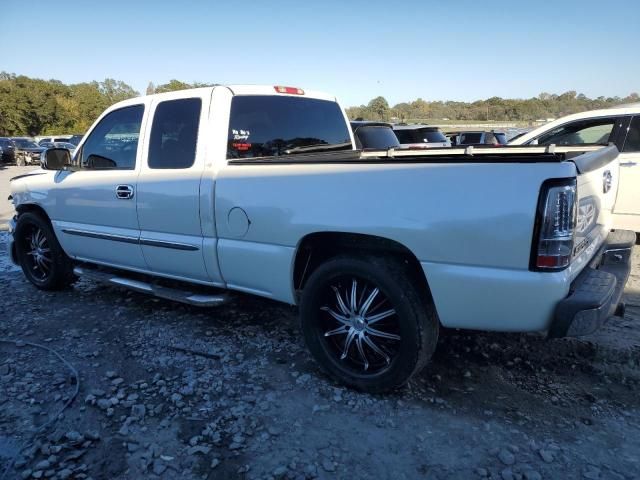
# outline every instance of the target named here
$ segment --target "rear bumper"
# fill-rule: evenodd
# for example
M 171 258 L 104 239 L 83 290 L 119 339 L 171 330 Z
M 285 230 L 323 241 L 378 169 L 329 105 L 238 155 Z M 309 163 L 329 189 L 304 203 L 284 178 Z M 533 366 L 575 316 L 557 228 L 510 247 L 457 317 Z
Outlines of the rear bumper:
M 602 326 L 609 317 L 616 315 L 622 316 L 624 309 L 621 299 L 631 268 L 631 256 L 636 237 L 634 232 L 622 230 L 617 230 L 610 233 L 605 244 L 591 262 L 572 282 L 569 295 L 557 305 L 548 335 L 551 338 L 586 335 L 592 333 Z

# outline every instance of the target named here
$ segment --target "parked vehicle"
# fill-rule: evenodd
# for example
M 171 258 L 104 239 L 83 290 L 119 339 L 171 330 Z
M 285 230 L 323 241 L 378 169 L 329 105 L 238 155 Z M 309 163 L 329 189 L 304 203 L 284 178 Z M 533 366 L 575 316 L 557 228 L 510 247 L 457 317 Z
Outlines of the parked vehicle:
M 68 142 L 72 136 L 70 135 L 59 135 L 57 136 L 37 137 L 37 142 L 39 145 L 43 143 L 67 142 Z
M 414 125 L 394 124 L 393 129 L 402 147 L 407 148 L 435 148 L 450 147 L 452 142 L 443 134 L 439 128 L 426 125 Z
M 15 154 L 15 147 L 14 143 L 10 138 L 4 137 L 0 137 L 0 149 L 2 149 L 2 155 L 1 160 L 5 163 L 11 163 L 15 162 L 16 155 Z
M 76 146 L 79 144 L 83 137 L 83 135 L 77 134 L 73 134 L 67 141 L 70 143 Z
M 34 142 L 31 138 L 23 137 L 12 137 L 12 140 L 15 146 L 16 159 L 16 163 L 21 166 L 27 165 L 38 164 L 40 163 L 40 159 L 41 153 L 46 149 Z
M 113 105 L 96 121 L 79 146 L 73 163 L 67 149 L 46 150 L 41 169 L 11 180 L 11 198 L 18 214 L 11 222 L 9 252 L 31 283 L 46 291 L 68 286 L 77 275 L 196 305 L 217 305 L 229 298 L 226 290 L 238 290 L 299 306 L 303 334 L 313 356 L 333 377 L 359 390 L 382 391 L 402 385 L 425 365 L 436 348 L 439 326 L 500 331 L 547 331 L 551 337 L 591 333 L 613 313 L 621 314 L 620 300 L 629 272 L 634 233 L 621 231 L 609 233 L 618 180 L 616 147 L 536 147 L 480 149 L 356 150 L 345 112 L 331 95 L 278 86 L 217 86 L 135 98 Z
M 632 230 L 640 233 L 640 104 L 577 113 L 561 118 L 531 131 L 524 135 L 511 141 L 508 145 L 550 145 L 606 145 L 613 142 L 620 151 L 620 175 L 619 188 L 614 210 L 614 227 Z
M 489 145 L 498 146 L 507 144 L 507 138 L 505 132 L 497 132 L 493 131 L 465 131 L 453 133 L 449 135 L 452 145 L 457 146 L 484 146 Z
M 390 124 L 382 122 L 362 121 L 351 121 L 350 125 L 353 132 L 355 145 L 357 149 L 378 149 L 399 148 L 400 144 Z

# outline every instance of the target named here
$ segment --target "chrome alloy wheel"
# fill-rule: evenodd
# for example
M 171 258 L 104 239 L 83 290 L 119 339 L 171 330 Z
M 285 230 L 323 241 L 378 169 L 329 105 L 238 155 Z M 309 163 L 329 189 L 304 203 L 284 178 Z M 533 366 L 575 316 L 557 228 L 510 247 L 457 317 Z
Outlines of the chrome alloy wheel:
M 51 250 L 45 235 L 41 228 L 35 227 L 29 231 L 26 239 L 27 243 L 27 249 L 26 253 L 28 265 L 34 277 L 39 280 L 45 280 L 51 272 L 53 261 Z
M 399 351 L 401 337 L 399 323 L 396 312 L 386 296 L 375 286 L 361 279 L 346 277 L 337 282 L 337 286 L 331 285 L 331 292 L 327 292 L 326 304 L 319 309 L 327 314 L 321 332 L 331 353 L 356 373 L 375 374 L 387 369 Z

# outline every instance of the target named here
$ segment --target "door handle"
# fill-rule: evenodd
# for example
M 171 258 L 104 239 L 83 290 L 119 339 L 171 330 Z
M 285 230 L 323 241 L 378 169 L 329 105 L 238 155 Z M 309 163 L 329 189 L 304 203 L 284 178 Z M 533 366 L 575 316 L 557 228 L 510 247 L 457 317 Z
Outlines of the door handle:
M 623 162 L 618 165 L 623 166 L 625 166 L 630 167 L 628 166 L 633 166 L 637 165 L 637 162 L 630 161 L 628 162 Z
M 116 188 L 116 197 L 119 199 L 129 199 L 133 198 L 134 194 L 134 190 L 132 186 L 130 185 L 118 185 Z

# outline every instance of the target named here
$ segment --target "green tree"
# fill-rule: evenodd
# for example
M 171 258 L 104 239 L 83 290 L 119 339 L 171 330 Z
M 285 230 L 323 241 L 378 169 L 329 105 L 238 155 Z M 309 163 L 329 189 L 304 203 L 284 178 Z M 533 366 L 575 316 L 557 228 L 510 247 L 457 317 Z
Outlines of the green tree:
M 155 93 L 161 93 L 182 90 L 191 88 L 193 87 L 189 84 L 175 79 L 171 79 L 168 83 L 159 85 L 155 88 Z

